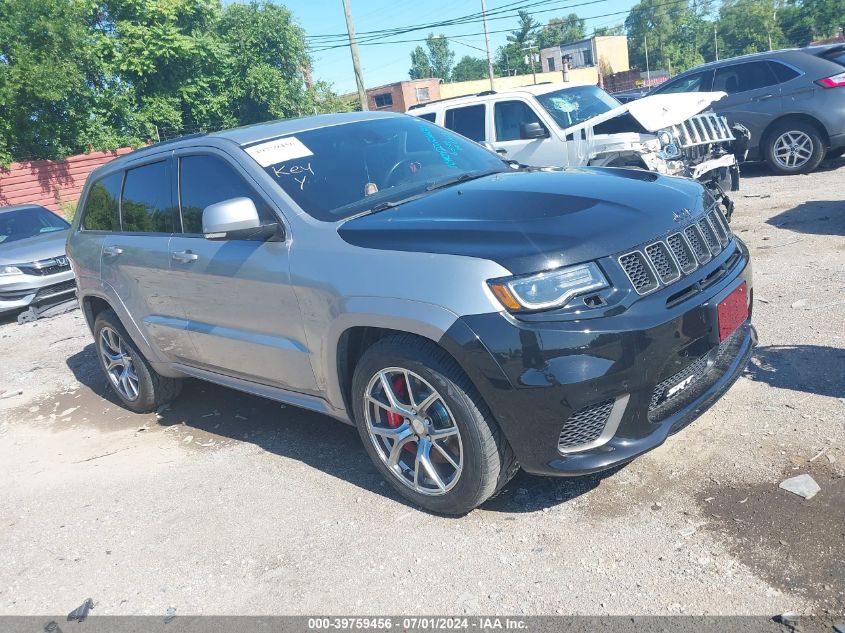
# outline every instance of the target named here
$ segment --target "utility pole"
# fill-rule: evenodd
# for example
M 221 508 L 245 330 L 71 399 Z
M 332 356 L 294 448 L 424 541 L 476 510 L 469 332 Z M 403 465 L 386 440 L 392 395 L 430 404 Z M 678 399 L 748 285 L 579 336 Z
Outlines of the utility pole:
M 531 68 L 533 77 L 533 83 L 536 84 L 537 83 L 536 79 L 535 56 L 534 51 L 536 48 L 534 45 L 533 41 L 528 41 L 526 46 L 523 46 L 523 48 L 527 53 L 525 61 L 531 64 Z
M 717 34 L 717 27 L 715 23 L 714 24 L 714 34 L 715 56 L 715 61 L 719 61 L 718 43 Z
M 648 51 L 647 35 L 644 35 L 644 44 L 645 52 L 647 79 L 647 84 L 650 88 L 651 85 L 650 72 L 649 64 Z
M 486 12 L 486 0 L 481 0 L 481 5 L 483 25 L 485 36 L 489 78 L 490 82 L 490 90 L 494 91 L 494 75 L 488 27 Z
M 342 0 L 348 33 L 354 72 L 362 112 L 368 110 L 367 97 L 362 74 L 352 15 L 349 3 L 349 0 Z

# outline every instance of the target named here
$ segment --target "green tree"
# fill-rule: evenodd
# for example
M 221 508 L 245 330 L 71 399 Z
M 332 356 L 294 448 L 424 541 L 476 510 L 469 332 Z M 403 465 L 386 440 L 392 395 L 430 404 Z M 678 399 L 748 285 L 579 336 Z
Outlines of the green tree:
M 488 78 L 488 73 L 487 60 L 466 55 L 459 60 L 452 71 L 452 80 L 456 82 L 483 79 Z
M 426 45 L 427 51 L 418 45 L 411 53 L 411 67 L 408 72 L 411 79 L 417 79 L 435 77 L 448 82 L 451 78 L 451 73 L 454 62 L 454 54 L 451 50 L 447 39 L 445 35 L 436 36 L 430 32 L 426 39 Z
M 524 46 L 529 40 L 533 40 L 540 25 L 527 11 L 518 10 L 519 21 L 519 25 L 518 29 L 508 34 L 506 39 L 509 43 L 518 45 L 520 47 Z
M 780 48 L 787 44 L 787 40 L 776 17 L 776 6 L 773 0 L 725 0 L 720 8 L 718 24 L 720 51 L 724 56 L 738 55 Z
M 537 37 L 537 44 L 540 49 L 559 46 L 563 44 L 584 39 L 586 35 L 585 30 L 585 21 L 575 13 L 571 13 L 567 16 L 562 18 L 553 18 L 549 22 L 539 33 Z
M 594 36 L 616 36 L 625 35 L 625 30 L 624 25 L 620 24 L 618 25 L 597 27 L 594 31 Z
M 663 69 L 676 73 L 703 62 L 704 58 L 701 53 L 712 39 L 712 26 L 704 19 L 710 8 L 709 2 L 693 0 L 690 4 L 669 4 L 661 0 L 641 0 L 631 11 L 625 22 L 628 35 L 629 54 L 632 65 L 642 69 L 646 69 L 646 44 L 648 48 L 649 65 L 651 69 Z
M 409 75 L 411 79 L 420 79 L 432 77 L 431 65 L 428 56 L 422 46 L 417 46 L 411 53 L 411 67 L 409 71 Z
M 428 53 L 432 76 L 448 82 L 451 78 L 451 72 L 454 61 L 454 53 L 450 49 L 448 40 L 444 35 L 436 36 L 429 34 L 426 40 L 426 44 L 428 48 Z

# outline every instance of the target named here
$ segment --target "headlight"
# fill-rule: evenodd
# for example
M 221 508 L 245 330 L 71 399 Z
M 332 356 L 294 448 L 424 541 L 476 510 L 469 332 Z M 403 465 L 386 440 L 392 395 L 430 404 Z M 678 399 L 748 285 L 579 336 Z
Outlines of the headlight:
M 0 276 L 4 276 L 17 275 L 23 274 L 21 270 L 14 266 L 2 265 L 4 266 L 0 266 Z
M 663 130 L 658 133 L 658 139 L 663 147 L 665 147 L 673 143 L 673 138 L 671 134 L 667 130 Z
M 596 264 L 592 262 L 522 277 L 513 278 L 508 280 L 495 280 L 489 282 L 492 292 L 508 311 L 539 310 L 562 306 L 577 295 L 607 287 L 608 283 Z

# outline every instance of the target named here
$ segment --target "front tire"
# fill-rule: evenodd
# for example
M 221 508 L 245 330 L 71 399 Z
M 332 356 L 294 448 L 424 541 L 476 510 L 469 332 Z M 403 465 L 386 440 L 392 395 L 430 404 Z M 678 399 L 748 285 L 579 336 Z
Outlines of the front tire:
M 160 375 L 152 368 L 131 339 L 114 311 L 108 309 L 98 314 L 94 326 L 94 335 L 98 361 L 112 389 L 126 408 L 138 413 L 151 412 L 175 398 L 181 390 L 183 380 L 176 378 L 171 378 Z
M 366 351 L 355 368 L 352 399 L 357 428 L 367 451 L 382 476 L 403 496 L 415 504 L 433 512 L 452 515 L 464 515 L 497 493 L 519 469 L 512 451 L 489 410 L 465 374 L 450 356 L 431 342 L 409 335 L 397 335 L 382 339 Z
M 770 168 L 777 174 L 787 175 L 792 174 L 800 174 L 812 172 L 820 163 L 825 155 L 824 143 L 820 133 L 816 127 L 802 121 L 791 121 L 787 120 L 776 125 L 767 135 L 764 150 L 764 157 Z

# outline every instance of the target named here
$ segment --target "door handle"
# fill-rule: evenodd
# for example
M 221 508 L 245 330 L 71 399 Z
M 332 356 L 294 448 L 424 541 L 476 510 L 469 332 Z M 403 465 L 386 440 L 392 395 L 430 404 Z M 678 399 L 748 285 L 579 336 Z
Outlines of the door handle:
M 175 261 L 181 263 L 189 263 L 198 260 L 198 255 L 188 250 L 185 251 L 175 251 L 171 253 L 171 258 Z
M 765 94 L 767 95 L 762 95 L 755 98 L 755 99 L 759 101 L 763 101 L 774 97 L 776 95 L 772 94 Z
M 113 246 L 107 246 L 103 248 L 103 256 L 106 257 L 113 258 L 118 256 L 123 253 L 123 249 L 119 247 Z
M 498 148 L 494 151 L 499 154 L 501 155 L 505 155 L 508 153 L 506 149 L 504 148 Z

